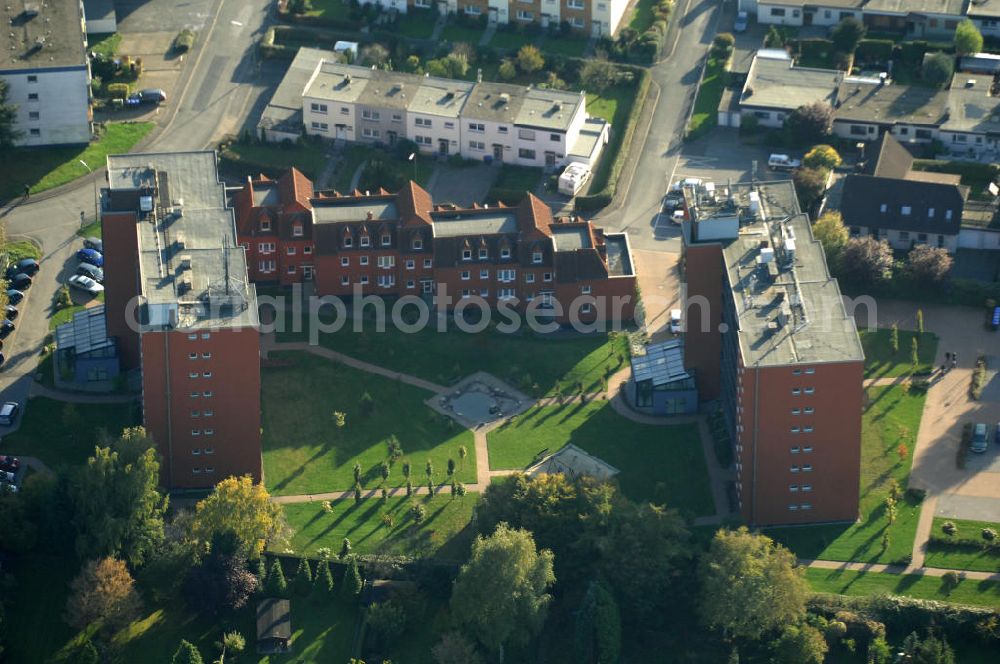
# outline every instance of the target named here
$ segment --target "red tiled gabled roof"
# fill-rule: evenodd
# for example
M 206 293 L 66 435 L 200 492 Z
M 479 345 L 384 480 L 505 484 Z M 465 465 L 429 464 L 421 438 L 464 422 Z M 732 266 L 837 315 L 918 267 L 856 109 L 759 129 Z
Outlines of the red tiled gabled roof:
M 547 205 L 533 194 L 529 193 L 517 207 L 517 217 L 520 230 L 528 237 L 540 235 L 548 237 L 553 236 L 550 227 L 553 222 L 553 218 L 551 210 Z
M 401 222 L 404 227 L 419 225 L 428 225 L 432 224 L 430 213 L 434 208 L 433 202 L 429 193 L 413 181 L 408 181 L 397 194 L 397 205 Z
M 297 169 L 292 167 L 279 178 L 278 183 L 281 201 L 286 206 L 292 206 L 297 205 L 306 210 L 311 208 L 310 200 L 314 194 L 313 183 Z
M 233 197 L 233 201 L 235 222 L 238 234 L 244 235 L 249 234 L 252 225 L 253 191 L 253 178 L 248 176 L 243 188 L 236 192 Z

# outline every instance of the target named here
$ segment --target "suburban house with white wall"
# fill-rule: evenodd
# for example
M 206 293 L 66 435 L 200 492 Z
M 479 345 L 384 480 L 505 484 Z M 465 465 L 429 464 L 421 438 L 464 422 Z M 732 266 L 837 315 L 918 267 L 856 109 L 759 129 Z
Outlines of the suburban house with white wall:
M 852 17 L 862 21 L 871 32 L 898 32 L 917 37 L 943 38 L 951 35 L 960 21 L 967 17 L 978 23 L 991 20 L 989 14 L 981 16 L 975 13 L 978 9 L 972 0 L 821 0 L 815 3 L 804 0 L 738 0 L 739 10 L 755 14 L 759 23 L 766 24 L 800 27 L 807 26 L 834 26 L 845 18 Z M 992 2 L 997 4 L 997 0 L 985 0 L 980 6 Z M 997 27 L 987 23 L 987 27 L 996 31 Z M 986 12 L 997 13 L 996 6 Z
M 618 30 L 630 0 L 443 0 L 438 4 L 445 12 L 466 14 L 472 16 L 486 15 L 490 23 L 500 24 L 517 23 L 522 24 L 535 23 L 544 28 L 556 26 L 565 21 L 575 31 L 596 37 L 612 35 Z M 393 0 L 379 0 L 381 5 Z M 394 0 L 399 3 L 405 0 Z
M 44 3 L 27 0 L 9 0 L 5 6 L 6 27 L 0 31 L 0 78 L 8 84 L 8 102 L 17 108 L 15 127 L 21 134 L 16 144 L 20 146 L 69 145 L 89 142 L 92 135 L 92 115 L 90 103 L 90 70 L 87 56 L 82 0 L 48 0 Z
M 479 81 L 473 82 L 374 69 L 319 59 L 311 76 L 301 84 L 301 126 L 306 134 L 335 140 L 391 146 L 403 138 L 415 142 L 422 153 L 444 156 L 458 155 L 480 161 L 553 168 L 577 161 L 593 168 L 609 138 L 610 125 L 602 119 L 587 116 L 585 92 L 572 92 Z M 287 139 L 298 116 L 292 109 L 291 92 L 283 82 L 263 115 L 258 131 L 268 140 Z M 298 57 L 289 72 L 298 86 L 303 79 Z

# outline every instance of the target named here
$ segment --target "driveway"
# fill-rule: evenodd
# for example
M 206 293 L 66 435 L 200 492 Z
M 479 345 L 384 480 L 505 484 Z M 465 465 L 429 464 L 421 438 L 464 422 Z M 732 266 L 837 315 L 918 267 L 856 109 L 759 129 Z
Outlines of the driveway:
M 995 374 L 981 401 L 974 401 L 968 395 L 974 363 L 980 353 L 993 354 L 993 365 L 1000 359 L 1000 334 L 986 330 L 984 326 L 984 312 L 976 308 L 941 305 L 924 305 L 923 309 L 925 329 L 940 336 L 936 365 L 943 364 L 945 352 L 958 352 L 958 367 L 950 371 L 929 389 L 913 460 L 910 482 L 912 486 L 927 489 L 930 496 L 938 498 L 936 515 L 954 518 L 1000 521 L 1000 451 L 994 443 L 987 454 L 970 458 L 965 469 L 957 468 L 956 457 L 964 423 L 969 422 L 984 422 L 993 427 L 1000 419 L 1000 389 L 993 385 L 1000 380 Z M 915 329 L 916 304 L 893 301 L 878 301 L 877 319 L 879 327 L 889 327 L 895 322 L 903 329 Z

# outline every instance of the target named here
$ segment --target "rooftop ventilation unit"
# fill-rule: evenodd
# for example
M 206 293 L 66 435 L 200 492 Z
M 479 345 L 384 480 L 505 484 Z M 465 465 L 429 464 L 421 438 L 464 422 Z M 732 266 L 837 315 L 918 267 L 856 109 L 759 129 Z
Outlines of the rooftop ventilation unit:
M 177 233 L 175 237 L 175 245 L 178 250 L 184 250 L 186 246 L 186 237 L 184 233 Z
M 191 277 L 186 275 L 179 281 L 177 289 L 178 295 L 182 295 L 191 291 L 193 287 L 192 281 Z
M 190 254 L 184 254 L 179 256 L 179 266 L 181 270 L 187 271 L 191 270 L 192 266 L 192 258 Z
M 502 93 L 499 95 L 502 103 L 506 104 L 509 103 L 510 99 L 510 95 L 507 93 Z

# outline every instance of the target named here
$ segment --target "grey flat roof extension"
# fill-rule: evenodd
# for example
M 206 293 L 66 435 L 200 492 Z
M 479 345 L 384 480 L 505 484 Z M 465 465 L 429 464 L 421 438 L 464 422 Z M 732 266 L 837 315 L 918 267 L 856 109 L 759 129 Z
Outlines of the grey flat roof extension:
M 982 133 L 1000 133 L 1000 98 L 990 95 L 993 79 L 992 75 L 957 73 L 952 80 L 948 102 L 949 117 L 943 124 L 941 128 L 948 131 L 962 131 Z
M 553 226 L 551 230 L 553 237 L 556 251 L 570 251 L 588 248 L 591 248 L 590 237 L 586 226 L 577 226 L 566 228 L 561 228 L 557 226 Z
M 56 346 L 58 350 L 64 350 L 72 348 L 75 354 L 79 355 L 113 346 L 115 341 L 108 337 L 105 313 L 105 305 L 100 305 L 87 308 L 75 313 L 71 320 L 58 326 L 55 333 Z
M 443 213 L 439 212 L 432 213 L 434 237 L 451 237 L 471 235 L 488 235 L 517 233 L 518 229 L 516 214 L 513 210 L 497 210 L 484 213 L 466 214 Z
M 869 0 L 864 6 L 865 12 L 901 15 L 916 14 L 935 14 L 953 16 L 962 16 L 964 11 L 967 0 Z
M 837 88 L 843 78 L 843 71 L 793 67 L 791 61 L 787 60 L 757 56 L 752 64 L 741 98 L 741 104 L 746 106 L 790 110 L 822 100 L 832 105 L 836 98 Z
M 338 55 L 332 51 L 303 47 L 299 50 L 271 99 L 263 111 L 259 126 L 268 129 L 293 133 L 300 133 L 303 125 L 303 103 L 302 99 L 305 89 L 321 60 L 334 60 Z
M 874 123 L 881 122 L 900 122 L 923 125 L 937 125 L 943 121 L 948 103 L 948 91 L 929 87 L 890 84 L 881 86 L 877 81 L 866 79 L 847 78 L 840 86 L 837 98 L 838 105 L 834 112 L 834 121 L 853 121 Z
M 335 199 L 328 201 L 316 198 L 313 202 L 314 222 L 319 224 L 345 222 L 359 222 L 368 220 L 369 213 L 371 213 L 371 220 L 378 221 L 399 219 L 399 212 L 394 200 L 369 200 L 359 201 L 347 199 L 340 202 Z
M 4 24 L 0 34 L 0 73 L 6 71 L 41 70 L 72 66 L 86 66 L 86 56 L 84 41 L 83 17 L 79 0 L 6 0 L 3 14 Z
M 140 287 L 150 318 L 145 321 L 152 327 L 161 327 L 151 312 L 171 312 L 173 328 L 245 327 L 258 325 L 255 288 L 248 281 L 245 253 L 237 242 L 233 211 L 226 206 L 225 186 L 218 178 L 216 154 L 213 150 L 165 153 L 137 153 L 107 156 L 109 186 L 115 191 L 144 186 L 155 181 L 154 213 L 139 216 L 138 229 Z

